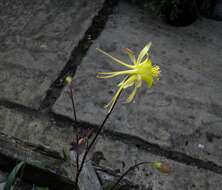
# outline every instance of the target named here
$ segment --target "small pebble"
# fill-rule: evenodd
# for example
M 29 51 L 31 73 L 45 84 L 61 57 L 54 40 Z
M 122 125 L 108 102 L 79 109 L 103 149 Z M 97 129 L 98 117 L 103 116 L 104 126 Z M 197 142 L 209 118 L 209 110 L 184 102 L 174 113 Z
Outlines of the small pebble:
M 202 148 L 206 147 L 202 144 L 198 144 L 198 148 L 204 149 Z

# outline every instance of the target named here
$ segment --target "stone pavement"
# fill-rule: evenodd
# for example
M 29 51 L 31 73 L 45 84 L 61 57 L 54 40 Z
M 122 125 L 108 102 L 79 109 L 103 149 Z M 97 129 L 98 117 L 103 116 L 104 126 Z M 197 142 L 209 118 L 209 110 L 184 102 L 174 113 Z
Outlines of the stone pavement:
M 137 96 L 134 103 L 130 104 L 120 104 L 117 108 L 107 124 L 107 129 L 112 131 L 139 138 L 144 141 L 159 145 L 163 147 L 171 150 L 183 152 L 194 157 L 212 161 L 222 166 L 222 151 L 221 140 L 222 130 L 221 126 L 222 122 L 222 74 L 221 58 L 222 54 L 222 24 L 211 20 L 202 19 L 190 26 L 183 28 L 176 28 L 169 26 L 152 16 L 148 15 L 134 7 L 124 4 L 120 4 L 118 12 L 110 18 L 104 30 L 98 39 L 94 43 L 89 50 L 77 72 L 74 79 L 77 114 L 80 120 L 99 125 L 107 112 L 103 107 L 111 98 L 117 88 L 116 84 L 122 79 L 120 78 L 116 80 L 110 79 L 99 79 L 95 78 L 96 72 L 121 70 L 122 68 L 110 61 L 109 58 L 105 57 L 96 51 L 96 46 L 115 56 L 128 61 L 128 57 L 121 52 L 123 48 L 128 47 L 137 52 L 147 43 L 151 41 L 153 43 L 151 55 L 154 63 L 159 65 L 161 69 L 161 79 L 153 89 L 149 89 L 144 85 Z M 57 114 L 61 114 L 72 118 L 72 111 L 70 101 L 65 88 L 63 93 L 57 101 L 52 110 Z
M 165 157 L 153 154 L 146 150 L 131 143 L 124 143 L 120 137 L 110 136 L 108 134 L 100 137 L 91 154 L 90 158 L 95 158 L 96 154 L 101 153 L 105 159 L 98 162 L 98 172 L 105 171 L 113 171 L 116 175 L 128 168 L 136 162 L 145 161 L 161 161 L 170 164 L 172 171 L 170 174 L 162 174 L 154 170 L 148 166 L 141 167 L 130 174 L 127 179 L 136 185 L 140 185 L 144 190 L 155 189 L 167 190 L 178 189 L 192 189 L 197 190 L 208 189 L 219 190 L 221 185 L 222 175 L 200 168 L 191 166 L 168 159 Z M 50 121 L 45 117 L 40 115 L 35 118 L 31 118 L 30 113 L 26 113 L 12 109 L 5 108 L 1 107 L 1 131 L 6 135 L 11 136 L 15 139 L 22 139 L 23 142 L 29 143 L 30 149 L 25 151 L 21 148 L 19 143 L 11 147 L 6 144 L 0 149 L 2 153 L 11 155 L 24 160 L 32 165 L 44 168 L 54 173 L 58 173 L 62 176 L 72 178 L 72 174 L 67 166 L 65 162 L 59 162 L 59 156 L 55 156 L 55 152 L 62 153 L 64 147 L 66 147 L 71 138 L 72 129 L 66 125 L 62 126 L 56 121 Z M 46 153 L 50 146 L 50 149 L 52 158 L 48 159 Z M 107 179 L 107 175 L 101 179 L 107 184 Z M 15 124 L 10 126 L 6 124 L 9 122 L 10 117 L 10 123 Z M 45 152 L 41 151 L 44 146 Z M 17 153 L 15 146 L 18 147 Z M 5 150 L 6 146 L 10 149 Z
M 167 25 L 159 18 L 146 10 L 141 9 L 126 2 L 120 1 L 116 7 L 109 7 L 115 10 L 109 17 L 103 30 L 97 39 L 94 39 L 78 68 L 74 77 L 74 89 L 78 121 L 82 127 L 94 127 L 99 125 L 107 112 L 103 107 L 111 98 L 115 92 L 117 84 L 121 78 L 113 79 L 99 79 L 95 78 L 97 71 L 111 71 L 123 69 L 95 50 L 99 47 L 116 57 L 128 61 L 127 55 L 122 52 L 123 48 L 127 47 L 137 52 L 147 43 L 152 41 L 151 55 L 154 63 L 159 65 L 161 69 L 161 80 L 151 89 L 147 89 L 145 85 L 140 89 L 134 102 L 130 104 L 123 104 L 126 94 L 123 97 L 108 121 L 104 133 L 99 139 L 90 156 L 96 165 L 96 170 L 102 185 L 106 185 L 112 181 L 135 162 L 160 160 L 169 163 L 172 169 L 171 173 L 167 175 L 158 173 L 148 166 L 143 166 L 131 173 L 126 179 L 125 184 L 135 185 L 132 189 L 157 190 L 191 189 L 198 190 L 220 190 L 222 178 L 222 113 L 222 69 L 221 65 L 222 51 L 222 23 L 202 18 L 190 26 L 178 28 Z M 5 157 L 12 159 L 24 160 L 36 170 L 36 167 L 48 172 L 57 178 L 65 179 L 58 183 L 57 189 L 62 184 L 68 184 L 67 189 L 73 179 L 74 173 L 69 163 L 64 162 L 62 153 L 64 148 L 68 148 L 72 138 L 72 110 L 66 86 L 54 105 L 45 111 L 38 110 L 56 79 L 63 80 L 61 73 L 71 59 L 71 55 L 80 42 L 84 38 L 89 27 L 98 27 L 93 25 L 93 21 L 96 15 L 102 20 L 101 12 L 107 7 L 107 3 L 102 0 L 90 1 L 85 0 L 77 1 L 32 1 L 0 1 L 0 20 L 1 24 L 0 35 L 1 46 L 0 51 L 0 85 L 1 89 L 0 96 L 0 162 Z M 96 154 L 103 154 L 104 160 L 95 161 Z M 5 166 L 0 163 L 0 168 Z
M 58 76 L 61 71 L 68 61 L 71 55 L 72 49 L 76 47 L 86 31 L 89 27 L 92 21 L 92 19 L 100 9 L 103 3 L 103 0 L 88 1 L 87 0 L 77 1 L 65 0 L 67 1 L 51 1 L 47 0 L 33 1 L 28 0 L 22 1 L 0 1 L 0 7 L 1 11 L 0 16 L 1 29 L 0 30 L 0 73 L 0 88 L 2 89 L 0 93 L 0 98 L 3 99 L 34 108 L 38 108 L 51 84 Z

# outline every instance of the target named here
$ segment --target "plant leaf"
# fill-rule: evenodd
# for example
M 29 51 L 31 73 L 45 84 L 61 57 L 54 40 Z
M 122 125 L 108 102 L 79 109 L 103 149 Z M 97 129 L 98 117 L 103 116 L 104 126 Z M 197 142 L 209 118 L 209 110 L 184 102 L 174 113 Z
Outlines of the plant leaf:
M 47 187 L 39 187 L 35 185 L 34 184 L 32 190 L 49 190 L 49 188 Z
M 63 157 L 64 161 L 70 161 L 70 153 L 68 148 L 66 147 L 64 147 L 63 150 Z
M 36 190 L 49 190 L 49 188 L 47 187 L 38 187 L 38 189 Z
M 10 190 L 15 181 L 16 177 L 16 176 L 21 168 L 22 168 L 23 165 L 24 167 L 25 162 L 22 161 L 16 165 L 13 169 L 9 175 L 7 179 L 7 181 L 5 185 L 3 190 Z

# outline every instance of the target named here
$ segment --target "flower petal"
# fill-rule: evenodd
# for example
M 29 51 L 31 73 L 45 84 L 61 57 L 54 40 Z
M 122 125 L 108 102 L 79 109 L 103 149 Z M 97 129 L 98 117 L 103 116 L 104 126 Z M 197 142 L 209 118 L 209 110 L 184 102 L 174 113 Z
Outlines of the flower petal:
M 136 59 L 134 54 L 130 49 L 126 48 L 124 50 L 128 55 L 130 59 L 133 63 L 135 65 L 137 65 Z
M 137 71 L 133 70 L 123 70 L 125 71 L 110 72 L 100 72 L 97 74 L 97 78 L 110 78 L 120 75 L 133 74 Z M 104 75 L 106 76 L 103 76 Z
M 150 76 L 148 76 L 144 79 L 148 87 L 151 88 L 153 84 L 153 78 L 150 74 Z
M 120 88 L 119 86 L 119 88 L 111 100 L 106 106 L 105 104 L 105 108 L 108 108 L 109 106 L 109 111 L 107 112 L 110 112 L 116 101 L 118 97 L 123 89 L 122 85 Z
M 139 54 L 137 61 L 137 64 L 140 64 L 142 60 L 143 60 L 145 55 L 149 56 L 148 55 L 148 52 L 152 44 L 151 42 L 145 46 L 141 51 Z
M 130 76 L 126 76 L 118 85 L 119 86 L 121 86 L 129 77 Z
M 137 87 L 135 86 L 132 92 L 127 99 L 128 100 L 125 102 L 129 103 L 133 101 L 131 100 L 133 100 L 135 96 L 137 91 Z
M 96 49 L 105 55 L 109 57 L 113 60 L 121 65 L 125 66 L 129 68 L 134 68 L 134 66 L 132 65 L 127 64 L 120 60 L 114 57 L 102 50 L 98 48 L 96 48 Z
M 130 76 L 123 84 L 122 83 L 123 89 L 125 89 L 133 85 L 133 83 L 134 85 L 137 78 L 136 75 L 134 75 Z
M 137 88 L 140 88 L 142 85 L 142 77 L 139 75 L 137 75 L 137 80 L 135 84 Z

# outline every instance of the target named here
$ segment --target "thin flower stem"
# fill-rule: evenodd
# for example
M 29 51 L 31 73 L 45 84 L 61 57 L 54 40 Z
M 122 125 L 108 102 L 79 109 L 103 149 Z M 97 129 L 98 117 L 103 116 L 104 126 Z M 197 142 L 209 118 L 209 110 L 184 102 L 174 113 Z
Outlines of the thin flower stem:
M 72 104 L 73 113 L 74 121 L 78 121 L 77 120 L 76 112 L 74 99 L 73 96 L 73 91 L 71 85 L 70 85 L 69 89 L 70 87 L 70 93 Z
M 116 182 L 109 190 L 114 190 L 120 182 L 128 173 L 136 168 L 141 165 L 148 164 L 152 164 L 152 162 L 150 162 L 144 161 L 146 162 L 141 162 L 136 164 L 132 166 L 122 174 Z
M 78 128 L 77 126 L 76 130 L 73 124 L 73 135 L 76 135 L 76 143 L 77 147 L 76 154 L 76 171 L 80 170 L 79 169 L 79 157 L 78 146 L 79 138 L 78 131 L 79 133 Z M 70 95 L 72 103 L 73 115 L 75 123 L 76 121 L 77 123 L 77 118 L 76 114 L 75 103 L 73 95 L 73 91 L 71 85 L 70 86 Z M 75 182 L 75 189 L 77 190 L 78 188 L 78 178 Z
M 105 118 L 100 126 L 97 130 L 95 135 L 93 139 L 89 144 L 86 149 L 82 160 L 78 171 L 76 175 L 76 179 L 78 182 L 78 179 L 82 170 L 87 156 L 92 147 L 96 141 L 102 130 L 106 122 L 113 111 L 116 104 L 120 96 L 122 91 L 118 94 L 118 95 L 115 101 L 110 110 L 107 114 Z

